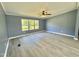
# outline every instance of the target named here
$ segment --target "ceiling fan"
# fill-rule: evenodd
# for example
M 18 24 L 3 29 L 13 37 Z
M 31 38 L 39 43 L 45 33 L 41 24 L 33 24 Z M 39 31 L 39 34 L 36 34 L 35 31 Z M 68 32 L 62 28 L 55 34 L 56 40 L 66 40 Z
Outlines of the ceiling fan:
M 53 15 L 47 12 L 47 11 L 43 10 L 41 14 L 44 15 Z

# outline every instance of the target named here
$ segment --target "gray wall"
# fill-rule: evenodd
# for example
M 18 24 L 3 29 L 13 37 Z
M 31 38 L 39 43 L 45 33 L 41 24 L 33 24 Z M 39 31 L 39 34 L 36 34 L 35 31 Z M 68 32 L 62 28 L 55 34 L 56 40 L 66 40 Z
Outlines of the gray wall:
M 56 32 L 66 34 L 73 35 L 74 37 L 75 33 L 75 29 L 76 19 L 76 12 L 77 14 L 76 10 L 72 11 L 71 11 L 67 13 L 64 13 L 64 14 L 53 17 L 47 20 L 47 24 L 46 22 L 47 28 L 46 26 L 47 31 Z
M 1 3 L 0 5 L 0 56 L 4 56 L 5 49 L 6 49 L 7 37 L 6 24 L 5 15 L 2 8 Z
M 78 38 L 79 26 L 79 9 L 78 7 L 77 14 L 76 24 L 75 31 L 75 37 Z
M 29 19 L 30 21 L 30 16 L 29 18 L 25 17 L 27 18 L 23 17 L 17 16 L 6 15 L 7 23 L 8 33 L 8 37 L 14 37 L 15 36 L 24 34 L 37 31 L 38 30 L 32 31 L 31 31 L 25 32 L 27 31 L 22 32 L 21 25 L 21 20 L 22 18 Z M 40 30 L 45 30 L 45 20 L 40 20 Z

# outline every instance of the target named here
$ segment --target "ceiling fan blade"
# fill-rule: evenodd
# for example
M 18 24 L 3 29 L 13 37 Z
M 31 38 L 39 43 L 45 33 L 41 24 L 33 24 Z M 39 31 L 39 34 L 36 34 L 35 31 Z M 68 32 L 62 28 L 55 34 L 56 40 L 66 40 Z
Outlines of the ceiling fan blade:
M 51 14 L 45 14 L 48 15 L 53 15 Z

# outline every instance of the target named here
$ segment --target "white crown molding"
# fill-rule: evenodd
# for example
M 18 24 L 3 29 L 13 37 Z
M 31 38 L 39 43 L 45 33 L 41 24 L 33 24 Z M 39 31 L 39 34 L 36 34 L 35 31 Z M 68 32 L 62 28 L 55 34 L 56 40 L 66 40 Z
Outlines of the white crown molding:
M 56 16 L 61 15 L 65 13 L 70 12 L 77 9 L 78 8 L 71 8 L 67 10 L 63 10 L 59 12 L 55 12 L 55 13 L 49 16 L 45 17 L 32 16 L 27 15 L 15 14 L 8 13 L 5 11 L 6 15 L 10 15 L 19 16 L 27 17 L 26 16 L 38 18 L 43 19 L 48 19 L 48 18 Z M 3 9 L 5 10 L 5 8 Z
M 57 13 L 59 12 L 54 12 L 56 13 L 50 16 L 44 18 L 48 19 L 52 17 L 54 17 L 60 15 L 73 11 L 77 9 L 78 8 L 71 8 L 67 10 L 62 10 L 64 11 Z
M 52 17 L 63 14 L 74 10 L 78 8 L 74 7 L 76 8 L 71 7 L 73 8 L 68 8 L 68 10 L 63 10 L 59 12 L 56 12 L 50 16 L 44 17 L 32 16 L 33 17 L 41 18 L 42 19 L 46 19 Z M 28 15 L 23 15 L 17 14 L 7 13 L 7 12 L 5 8 L 3 3 L 1 1 L 1 4 L 6 15 L 10 15 L 21 16 L 26 17 Z
M 6 14 L 6 10 L 5 7 L 4 7 L 2 2 L 1 1 L 1 5 L 5 14 Z

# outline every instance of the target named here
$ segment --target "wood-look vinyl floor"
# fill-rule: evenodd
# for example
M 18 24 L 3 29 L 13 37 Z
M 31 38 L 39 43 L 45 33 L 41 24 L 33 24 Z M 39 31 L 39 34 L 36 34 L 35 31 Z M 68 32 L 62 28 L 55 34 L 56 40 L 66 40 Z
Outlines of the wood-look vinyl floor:
M 78 40 L 74 40 L 74 39 L 69 37 L 63 36 L 58 35 L 45 32 L 40 33 L 32 34 L 28 36 L 15 39 L 10 40 L 10 43 L 7 55 L 9 57 L 79 57 L 79 41 Z M 19 46 L 18 48 L 18 44 L 21 44 L 20 48 Z

